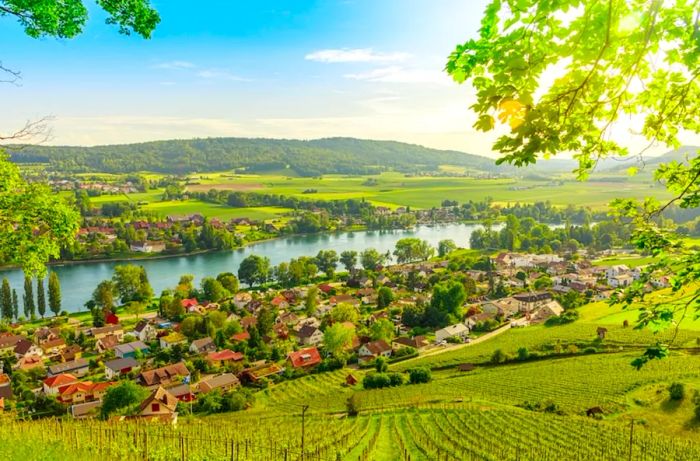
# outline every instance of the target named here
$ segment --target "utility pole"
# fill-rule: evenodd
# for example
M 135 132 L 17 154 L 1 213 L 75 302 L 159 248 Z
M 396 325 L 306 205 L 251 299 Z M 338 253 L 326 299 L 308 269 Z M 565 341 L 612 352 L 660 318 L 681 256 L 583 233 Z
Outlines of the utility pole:
M 629 455 L 629 461 L 632 461 L 633 449 L 633 439 L 634 423 L 634 419 L 631 419 L 630 428 L 630 436 Z
M 301 406 L 302 410 L 302 422 L 301 443 L 301 461 L 303 461 L 305 457 L 305 414 L 309 407 L 309 405 L 303 405 Z

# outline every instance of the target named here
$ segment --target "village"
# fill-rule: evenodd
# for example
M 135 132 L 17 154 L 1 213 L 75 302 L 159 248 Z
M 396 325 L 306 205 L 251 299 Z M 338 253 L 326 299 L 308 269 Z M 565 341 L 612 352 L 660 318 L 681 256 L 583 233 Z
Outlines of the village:
M 110 389 L 129 383 L 149 392 L 147 397 L 118 417 L 156 419 L 174 422 L 181 411 L 205 411 L 207 399 L 236 396 L 240 403 L 232 409 L 244 409 L 254 404 L 254 391 L 311 373 L 319 373 L 344 367 L 361 369 L 469 345 L 473 340 L 508 329 L 543 323 L 555 325 L 577 320 L 576 306 L 609 298 L 616 288 L 624 288 L 640 277 L 643 267 L 631 269 L 624 265 L 596 266 L 582 254 L 534 254 L 503 252 L 483 258 L 465 260 L 458 251 L 424 261 L 383 266 L 379 260 L 371 267 L 356 268 L 358 254 L 319 254 L 318 269 L 324 267 L 327 277 L 324 283 L 303 283 L 297 286 L 238 289 L 238 278 L 229 273 L 205 280 L 201 291 L 192 286 L 192 277 L 184 276 L 178 286 L 143 311 L 96 305 L 90 320 L 63 315 L 26 325 L 20 323 L 6 324 L 0 337 L 0 407 L 31 418 L 67 414 L 75 418 L 106 416 L 100 409 Z M 669 282 L 664 277 L 650 283 L 649 290 L 665 287 Z M 333 273 L 340 258 L 349 272 Z M 349 372 L 345 385 L 357 385 L 359 379 Z M 254 282 L 239 271 L 239 279 L 252 286 Z

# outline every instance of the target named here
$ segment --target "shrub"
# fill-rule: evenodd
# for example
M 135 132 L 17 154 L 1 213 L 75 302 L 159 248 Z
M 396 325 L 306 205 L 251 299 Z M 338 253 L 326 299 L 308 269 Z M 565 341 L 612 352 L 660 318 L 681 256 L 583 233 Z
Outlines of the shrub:
M 683 383 L 673 382 L 668 388 L 669 395 L 670 399 L 675 401 L 679 401 L 683 399 L 685 395 L 685 387 Z
M 432 378 L 430 369 L 425 367 L 417 367 L 408 370 L 409 378 L 409 382 L 412 384 L 425 383 L 430 382 Z
M 493 353 L 490 360 L 492 364 L 499 364 L 504 363 L 507 359 L 507 355 L 500 349 L 496 349 Z
M 518 349 L 517 354 L 517 360 L 522 361 L 528 360 L 530 356 L 528 349 L 526 347 L 522 347 Z
M 598 352 L 597 348 L 593 347 L 588 347 L 583 350 L 584 355 L 585 354 L 594 354 Z
M 399 386 L 404 383 L 402 375 L 398 373 L 373 373 L 365 375 L 363 379 L 363 387 L 366 389 L 376 389 L 394 386 Z

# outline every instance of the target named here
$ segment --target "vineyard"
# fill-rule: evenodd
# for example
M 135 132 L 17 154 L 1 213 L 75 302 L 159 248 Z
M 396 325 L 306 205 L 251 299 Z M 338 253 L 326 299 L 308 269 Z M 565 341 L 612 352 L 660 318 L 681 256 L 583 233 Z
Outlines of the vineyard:
M 241 416 L 198 420 L 183 419 L 177 427 L 131 423 L 113 424 L 98 422 L 45 421 L 29 423 L 4 424 L 0 434 L 0 458 L 25 460 L 99 458 L 105 460 L 201 461 L 230 460 L 242 461 L 287 460 L 493 460 L 515 459 L 530 460 L 592 459 L 603 460 L 628 459 L 642 460 L 666 459 L 683 460 L 700 459 L 700 444 L 670 439 L 650 432 L 643 427 L 609 423 L 578 417 L 565 417 L 491 405 L 453 404 L 430 408 L 381 412 L 355 417 L 307 417 L 303 458 L 301 448 L 301 421 L 299 416 L 281 416 L 266 418 Z M 31 450 L 27 441 L 42 446 L 42 451 Z
M 664 338 L 617 324 L 608 326 L 605 339 L 596 339 L 596 327 L 609 310 L 587 311 L 579 322 L 555 327 L 536 326 L 511 330 L 478 344 L 394 364 L 391 369 L 398 372 L 420 365 L 433 368 L 431 382 L 364 391 L 361 382 L 367 371 L 346 368 L 273 384 L 255 394 L 255 406 L 247 411 L 201 417 L 181 414 L 176 426 L 126 420 L 122 422 L 60 419 L 19 422 L 0 417 L 0 459 L 28 461 L 50 459 L 78 459 L 176 461 L 252 461 L 275 460 L 335 461 L 404 460 L 613 460 L 700 459 L 699 425 L 692 420 L 689 398 L 684 410 L 669 414 L 668 407 L 640 402 L 637 395 L 651 402 L 666 402 L 668 383 L 683 382 L 690 392 L 700 388 L 700 355 L 694 355 L 700 331 L 680 329 L 676 339 L 677 347 L 668 359 L 651 362 L 638 371 L 629 364 L 651 340 Z M 490 356 L 498 349 L 512 356 L 522 347 L 541 355 L 533 360 L 491 365 Z M 600 407 L 604 413 L 602 420 L 585 417 L 586 409 Z M 475 370 L 460 372 L 455 365 L 467 362 L 476 364 Z M 350 372 L 360 383 L 353 386 L 344 384 Z M 672 418 L 677 428 L 670 429 L 663 418 Z M 595 353 L 582 353 L 591 346 Z

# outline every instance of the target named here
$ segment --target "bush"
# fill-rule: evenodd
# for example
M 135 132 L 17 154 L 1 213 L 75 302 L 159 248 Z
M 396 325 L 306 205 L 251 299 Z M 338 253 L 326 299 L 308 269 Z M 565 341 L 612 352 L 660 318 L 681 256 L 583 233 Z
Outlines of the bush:
M 432 378 L 430 369 L 425 367 L 417 367 L 408 370 L 409 377 L 409 381 L 411 384 L 426 383 L 430 382 Z
M 500 349 L 496 349 L 493 353 L 490 360 L 492 364 L 499 364 L 503 363 L 507 361 L 507 355 Z
M 363 387 L 366 389 L 377 389 L 387 387 L 403 385 L 403 376 L 397 373 L 369 373 L 363 379 Z
M 669 395 L 670 399 L 675 401 L 679 401 L 683 399 L 685 395 L 685 388 L 683 383 L 673 382 L 668 388 Z
M 594 354 L 598 352 L 597 348 L 593 347 L 588 347 L 583 350 L 584 355 L 585 354 Z
M 518 349 L 517 354 L 517 360 L 521 361 L 525 361 L 529 359 L 530 355 L 528 350 L 526 347 L 522 347 Z

